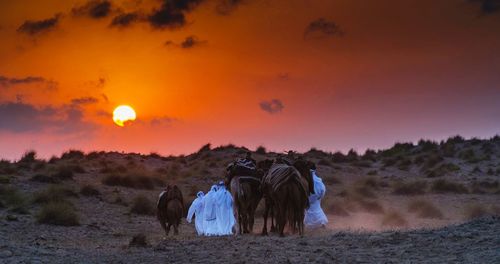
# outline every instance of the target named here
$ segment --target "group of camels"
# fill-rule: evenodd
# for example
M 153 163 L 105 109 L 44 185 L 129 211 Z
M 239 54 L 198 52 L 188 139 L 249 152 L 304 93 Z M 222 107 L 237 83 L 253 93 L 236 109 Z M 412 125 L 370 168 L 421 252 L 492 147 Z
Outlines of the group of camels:
M 257 163 L 256 170 L 241 166 L 235 161 L 228 166 L 224 184 L 229 188 L 232 195 L 234 208 L 237 218 L 239 234 L 250 233 L 253 229 L 256 208 L 261 200 L 264 199 L 265 207 L 263 216 L 264 220 L 262 235 L 268 235 L 267 220 L 271 216 L 271 232 L 276 232 L 283 237 L 286 224 L 294 234 L 298 231 L 300 235 L 304 235 L 304 221 L 305 211 L 309 205 L 309 195 L 314 193 L 314 184 L 311 170 L 315 164 L 300 158 L 289 160 L 279 158 L 275 160 L 266 159 Z M 167 235 L 172 225 L 174 226 L 174 234 L 178 233 L 178 226 L 184 210 L 182 193 L 176 185 L 168 187 L 159 197 L 157 215 L 160 222 Z

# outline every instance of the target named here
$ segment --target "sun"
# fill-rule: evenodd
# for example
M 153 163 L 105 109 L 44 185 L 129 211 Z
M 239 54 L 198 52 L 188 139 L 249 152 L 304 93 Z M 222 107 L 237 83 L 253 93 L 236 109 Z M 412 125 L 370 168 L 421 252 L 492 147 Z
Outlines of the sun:
M 121 105 L 117 107 L 116 107 L 114 111 L 113 112 L 113 120 L 115 124 L 121 127 L 122 127 L 128 122 L 134 121 L 136 118 L 136 113 L 133 108 L 127 105 Z

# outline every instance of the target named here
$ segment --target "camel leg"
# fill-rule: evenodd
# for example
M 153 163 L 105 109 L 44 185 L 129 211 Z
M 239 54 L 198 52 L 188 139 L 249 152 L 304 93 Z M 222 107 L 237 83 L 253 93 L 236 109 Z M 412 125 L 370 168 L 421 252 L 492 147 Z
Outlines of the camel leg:
M 164 220 L 160 220 L 160 223 L 166 235 L 168 235 L 167 230 L 166 224 Z
M 252 208 L 249 214 L 249 232 L 250 234 L 253 230 L 255 213 L 255 210 L 256 209 Z
M 285 209 L 280 207 L 276 210 L 277 212 L 277 216 L 276 220 L 277 230 L 278 231 L 280 236 L 283 237 L 284 237 L 284 229 L 286 222 L 286 214 L 285 216 L 286 211 L 282 209 Z
M 238 232 L 241 236 L 242 232 L 242 218 L 240 210 L 238 210 L 238 222 L 239 230 Z
M 264 223 L 262 233 L 263 237 L 265 235 L 268 235 L 267 230 L 267 220 L 269 212 L 269 205 L 267 199 L 265 201 L 265 207 L 263 216 L 264 220 Z
M 274 221 L 277 220 L 274 208 L 274 206 L 271 206 L 270 211 L 271 209 L 271 227 L 270 232 L 277 232 L 277 229 Z
M 168 225 L 166 229 L 166 236 L 168 236 L 171 226 L 171 223 L 168 223 Z
M 179 228 L 179 223 L 175 223 L 174 226 L 174 235 L 178 235 L 179 233 L 178 226 Z

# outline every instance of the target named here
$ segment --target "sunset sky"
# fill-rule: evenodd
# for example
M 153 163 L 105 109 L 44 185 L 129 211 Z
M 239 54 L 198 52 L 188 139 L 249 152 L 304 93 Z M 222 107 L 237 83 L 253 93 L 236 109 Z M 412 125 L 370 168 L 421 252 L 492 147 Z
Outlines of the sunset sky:
M 0 158 L 18 159 L 26 149 L 35 149 L 41 157 L 51 157 L 69 149 L 94 150 L 110 150 L 147 153 L 154 151 L 164 155 L 192 153 L 208 142 L 215 146 L 230 143 L 254 148 L 261 145 L 275 151 L 294 150 L 305 151 L 312 147 L 329 151 L 388 147 L 398 141 L 415 141 L 421 138 L 440 140 L 453 135 L 488 137 L 500 133 L 500 0 L 165 0 L 42 0 L 0 0 Z M 114 125 L 111 115 L 115 107 L 122 104 L 131 105 L 137 111 L 137 120 L 125 127 Z

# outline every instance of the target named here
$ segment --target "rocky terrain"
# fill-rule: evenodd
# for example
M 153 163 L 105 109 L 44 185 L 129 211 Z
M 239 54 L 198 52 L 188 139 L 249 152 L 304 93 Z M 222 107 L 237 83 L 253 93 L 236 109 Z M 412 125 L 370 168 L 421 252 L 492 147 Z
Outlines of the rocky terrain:
M 99 152 L 84 153 L 77 150 L 71 150 L 48 160 L 38 159 L 35 151 L 29 151 L 17 161 L 0 160 L 0 263 L 95 263 L 99 262 L 130 263 L 151 261 L 186 262 L 288 262 L 350 263 L 355 262 L 431 262 L 498 263 L 500 259 L 499 235 L 500 195 L 500 136 L 484 140 L 456 137 L 441 142 L 422 140 L 417 143 L 398 143 L 389 149 L 358 154 L 353 149 L 347 153 L 327 153 L 313 148 L 302 155 L 318 164 L 318 175 L 322 177 L 327 187 L 327 195 L 322 203 L 331 223 L 324 230 L 307 230 L 304 238 L 289 234 L 284 239 L 275 236 L 263 237 L 259 235 L 261 224 L 260 209 L 254 234 L 243 236 L 219 237 L 196 237 L 193 225 L 182 222 L 180 236 L 165 238 L 154 214 L 156 197 L 167 183 L 175 183 L 181 187 L 188 207 L 198 190 L 207 191 L 212 184 L 222 178 L 226 165 L 246 152 L 246 148 L 230 145 L 213 148 L 209 145 L 204 146 L 197 152 L 187 156 L 165 157 L 155 153 L 144 155 L 131 153 Z M 261 147 L 254 151 L 254 159 L 274 158 L 279 154 L 266 151 Z

